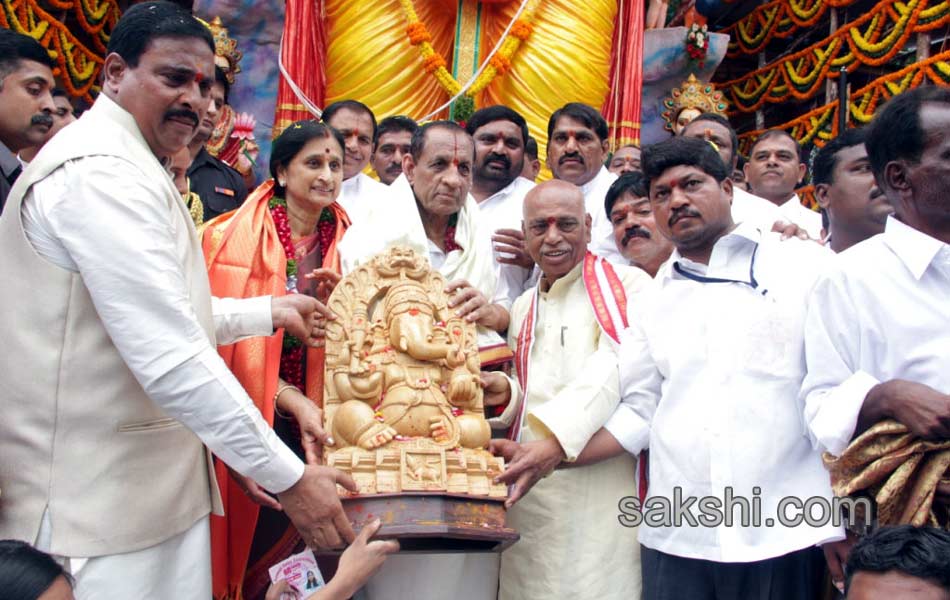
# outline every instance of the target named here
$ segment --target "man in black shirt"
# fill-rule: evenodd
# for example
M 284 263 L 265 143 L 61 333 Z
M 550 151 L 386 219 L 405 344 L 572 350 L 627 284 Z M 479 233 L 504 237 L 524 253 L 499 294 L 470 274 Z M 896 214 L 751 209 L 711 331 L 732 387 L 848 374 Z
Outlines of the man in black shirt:
M 238 208 L 247 197 L 248 191 L 242 176 L 234 169 L 222 161 L 214 157 L 204 148 L 214 129 L 221 109 L 227 101 L 229 86 L 225 72 L 216 64 L 215 69 L 215 81 L 211 89 L 212 102 L 204 120 L 201 122 L 189 147 L 193 157 L 192 163 L 187 172 L 191 185 L 191 190 L 200 197 L 204 209 L 203 218 L 205 222 L 221 214 Z

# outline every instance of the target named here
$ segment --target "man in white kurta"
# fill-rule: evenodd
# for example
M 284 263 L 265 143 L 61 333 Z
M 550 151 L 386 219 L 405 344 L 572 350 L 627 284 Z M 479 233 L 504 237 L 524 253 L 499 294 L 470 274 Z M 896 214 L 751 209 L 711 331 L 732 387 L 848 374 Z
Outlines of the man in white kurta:
M 510 356 L 504 341 L 494 329 L 507 327 L 508 311 L 491 299 L 495 286 L 493 260 L 487 236 L 480 235 L 478 207 L 469 194 L 474 151 L 471 139 L 456 123 L 438 121 L 422 125 L 415 134 L 417 153 L 404 158 L 404 173 L 390 185 L 384 208 L 373 212 L 369 219 L 355 223 L 346 233 L 339 247 L 344 274 L 392 245 L 402 244 L 429 258 L 430 265 L 441 273 L 448 283 L 455 281 L 468 282 L 456 292 L 468 295 L 476 301 L 462 316 L 473 314 L 479 327 L 479 346 L 482 357 L 501 351 Z M 383 567 L 366 585 L 358 597 L 367 600 L 404 598 L 418 600 L 443 600 L 448 590 L 455 590 L 455 597 L 461 600 L 494 600 L 497 588 L 498 557 L 494 554 L 408 555 L 391 556 Z
M 565 460 L 572 461 L 620 403 L 614 344 L 596 318 L 585 280 L 585 252 L 590 220 L 585 223 L 583 197 L 575 186 L 553 180 L 540 185 L 526 197 L 524 212 L 526 244 L 544 272 L 538 285 L 521 296 L 514 304 L 508 342 L 515 349 L 526 318 L 534 318 L 533 340 L 527 362 L 527 381 L 513 381 L 509 405 L 498 421 L 519 426 L 517 415 L 523 410 L 528 416 L 520 430 L 520 441 L 528 443 L 547 439 L 560 448 Z M 500 600 L 541 600 L 551 598 L 585 598 L 637 600 L 640 590 L 639 549 L 635 532 L 617 523 L 617 507 L 622 497 L 636 495 L 636 459 L 624 454 L 596 465 L 556 470 L 509 509 L 508 524 L 519 532 L 522 539 L 502 554 Z M 650 277 L 638 268 L 614 266 L 628 303 L 636 305 L 638 292 L 650 282 Z M 550 231 L 569 221 L 578 223 L 574 232 Z M 551 253 L 571 248 L 568 261 Z
M 16 183 L 0 225 L 0 244 L 7 259 L 0 325 L 3 339 L 17 351 L 0 354 L 5 390 L 0 402 L 5 418 L 0 437 L 1 537 L 24 539 L 55 555 L 75 578 L 77 598 L 161 598 L 207 599 L 211 593 L 208 512 L 220 507 L 215 478 L 202 442 L 227 464 L 287 502 L 288 515 L 310 540 L 318 523 L 299 506 L 339 505 L 338 498 L 317 491 L 350 478 L 329 476 L 332 471 L 307 467 L 279 440 L 216 352 L 214 341 L 232 342 L 248 335 L 267 335 L 284 321 L 282 303 L 266 298 L 213 302 L 195 228 L 161 160 L 185 146 L 210 99 L 201 81 L 213 81 L 213 42 L 206 28 L 181 8 L 165 3 L 137 5 L 128 11 L 113 30 L 104 70 L 103 92 L 83 118 L 48 142 Z M 314 324 L 297 315 L 298 331 L 306 337 Z M 34 325 L 45 329 L 38 338 Z

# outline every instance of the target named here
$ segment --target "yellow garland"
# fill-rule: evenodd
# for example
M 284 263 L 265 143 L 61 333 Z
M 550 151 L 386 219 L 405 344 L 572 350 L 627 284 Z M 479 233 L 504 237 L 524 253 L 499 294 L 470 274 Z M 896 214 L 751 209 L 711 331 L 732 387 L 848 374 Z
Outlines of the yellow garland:
M 512 58 L 519 48 L 522 42 L 528 38 L 533 28 L 534 17 L 541 0 L 529 0 L 522 14 L 512 27 L 493 59 L 479 75 L 465 93 L 466 96 L 473 97 L 482 91 L 499 75 L 510 66 Z M 413 0 L 400 0 L 407 20 L 407 34 L 412 45 L 418 45 L 425 70 L 431 73 L 450 96 L 456 96 L 463 87 L 446 68 L 447 63 L 435 50 L 431 43 L 431 36 L 428 35 L 415 10 Z M 432 69 L 436 64 L 438 68 Z

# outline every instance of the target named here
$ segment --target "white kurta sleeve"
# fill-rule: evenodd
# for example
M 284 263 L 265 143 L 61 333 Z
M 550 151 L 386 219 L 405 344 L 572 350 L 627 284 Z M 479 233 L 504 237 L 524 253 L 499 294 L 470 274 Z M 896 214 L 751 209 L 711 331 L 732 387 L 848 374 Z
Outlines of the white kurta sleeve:
M 582 375 L 569 383 L 551 399 L 528 413 L 527 420 L 536 432 L 549 432 L 558 440 L 569 462 L 575 461 L 592 436 L 599 430 L 618 407 L 619 397 L 617 355 L 614 343 L 605 335 L 601 333 L 597 350 L 585 358 L 579 371 Z
M 620 334 L 620 347 L 618 351 L 620 402 L 616 410 L 609 418 L 604 427 L 629 453 L 636 455 L 648 446 L 652 419 L 659 401 L 663 379 L 652 357 L 647 339 L 640 323 L 634 322 Z
M 854 316 L 857 312 L 847 291 L 832 273 L 818 282 L 810 294 L 807 305 L 804 340 L 807 370 L 801 393 L 804 403 L 804 419 L 809 436 L 815 446 L 839 456 L 851 441 L 864 400 L 869 392 L 878 382 L 874 377 L 858 368 L 858 350 L 861 334 Z
M 66 167 L 74 174 L 65 178 L 65 188 L 43 196 L 43 181 L 34 187 L 35 201 L 42 203 L 50 235 L 61 243 L 78 270 L 105 327 L 122 358 L 150 398 L 170 416 L 184 423 L 217 455 L 238 472 L 251 477 L 271 492 L 282 492 L 301 478 L 303 464 L 277 437 L 217 353 L 198 321 L 189 296 L 189 282 L 179 259 L 166 201 L 150 186 L 146 177 L 130 162 L 107 157 L 94 157 Z
M 247 299 L 225 298 L 212 298 L 212 307 L 215 329 L 215 337 L 218 345 L 228 345 L 250 337 L 269 336 L 274 333 L 271 306 L 271 296 L 261 296 Z

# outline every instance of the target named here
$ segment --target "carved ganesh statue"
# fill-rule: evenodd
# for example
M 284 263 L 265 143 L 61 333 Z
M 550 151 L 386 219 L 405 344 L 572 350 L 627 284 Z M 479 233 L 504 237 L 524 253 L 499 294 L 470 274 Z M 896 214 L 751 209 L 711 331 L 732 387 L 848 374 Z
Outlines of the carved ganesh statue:
M 503 469 L 503 461 L 486 451 L 491 434 L 484 412 L 475 326 L 456 317 L 447 305 L 444 280 L 438 272 L 430 271 L 427 260 L 407 247 L 395 246 L 356 269 L 336 286 L 328 305 L 339 317 L 328 324 L 324 404 L 325 426 L 337 445 L 326 448 L 326 463 L 351 474 L 359 485 L 361 494 L 412 492 L 442 492 L 504 498 L 505 486 L 491 482 Z

